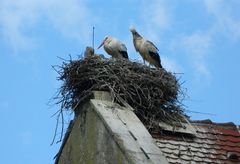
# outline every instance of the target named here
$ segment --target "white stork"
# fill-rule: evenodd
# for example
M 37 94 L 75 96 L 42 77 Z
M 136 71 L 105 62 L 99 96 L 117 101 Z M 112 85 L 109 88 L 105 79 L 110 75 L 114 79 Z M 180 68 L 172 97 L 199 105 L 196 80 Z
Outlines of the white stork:
M 149 62 L 149 64 L 153 65 L 158 68 L 162 68 L 160 57 L 158 53 L 158 48 L 150 41 L 143 38 L 134 28 L 130 28 L 130 32 L 131 31 L 133 36 L 133 40 L 134 46 L 137 52 L 139 52 L 143 59 L 144 64 L 145 64 L 145 60 Z
M 110 55 L 114 58 L 123 58 L 128 59 L 128 55 L 126 46 L 121 42 L 117 39 L 113 37 L 107 36 L 103 41 L 99 47 L 98 46 L 98 50 L 101 46 L 104 46 L 104 50 Z

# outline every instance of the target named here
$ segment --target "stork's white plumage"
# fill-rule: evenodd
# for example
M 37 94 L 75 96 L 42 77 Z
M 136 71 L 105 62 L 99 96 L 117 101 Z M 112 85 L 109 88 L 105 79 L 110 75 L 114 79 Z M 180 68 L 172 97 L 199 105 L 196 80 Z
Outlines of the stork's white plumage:
M 153 65 L 158 68 L 162 68 L 160 57 L 158 53 L 158 48 L 150 41 L 143 38 L 134 28 L 130 28 L 130 32 L 131 31 L 133 36 L 133 40 L 134 46 L 137 52 L 139 52 L 143 59 L 145 65 L 145 60 L 149 62 L 149 64 Z
M 113 37 L 107 36 L 103 41 L 99 47 L 98 46 L 98 50 L 101 46 L 103 46 L 105 51 L 114 58 L 124 58 L 128 59 L 128 55 L 126 46 L 120 41 L 117 39 Z

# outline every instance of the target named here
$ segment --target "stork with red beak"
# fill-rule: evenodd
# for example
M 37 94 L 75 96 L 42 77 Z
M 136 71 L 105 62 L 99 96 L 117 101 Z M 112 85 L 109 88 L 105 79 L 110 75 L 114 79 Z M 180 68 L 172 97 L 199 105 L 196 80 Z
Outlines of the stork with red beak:
M 154 65 L 157 68 L 162 68 L 160 57 L 158 53 L 158 48 L 150 41 L 143 38 L 134 28 L 130 28 L 130 32 L 131 31 L 133 36 L 133 40 L 134 46 L 137 52 L 142 56 L 144 64 L 145 64 L 145 60 L 149 62 L 150 65 Z
M 98 46 L 98 50 L 101 46 L 103 46 L 105 51 L 114 58 L 123 58 L 128 59 L 128 55 L 126 46 L 120 41 L 117 39 L 113 37 L 107 36 L 103 41 L 99 47 Z

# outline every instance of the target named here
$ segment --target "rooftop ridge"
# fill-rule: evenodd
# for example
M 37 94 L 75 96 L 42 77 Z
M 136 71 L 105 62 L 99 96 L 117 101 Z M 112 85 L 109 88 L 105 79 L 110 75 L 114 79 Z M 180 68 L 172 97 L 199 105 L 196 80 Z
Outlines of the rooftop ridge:
M 237 125 L 232 122 L 226 122 L 220 123 L 218 122 L 214 122 L 209 119 L 204 119 L 206 120 L 193 120 L 189 121 L 192 123 L 205 124 L 209 125 L 208 124 L 219 126 L 239 126 Z

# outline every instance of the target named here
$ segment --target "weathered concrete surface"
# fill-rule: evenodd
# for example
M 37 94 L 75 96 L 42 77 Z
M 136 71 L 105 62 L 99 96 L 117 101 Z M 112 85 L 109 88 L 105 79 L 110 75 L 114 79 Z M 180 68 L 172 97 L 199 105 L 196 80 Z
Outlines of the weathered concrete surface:
M 75 118 L 72 130 L 62 150 L 58 160 L 58 164 L 114 164 L 126 164 L 130 163 L 143 164 L 163 164 L 168 163 L 166 159 L 163 155 L 142 123 L 132 111 L 110 101 L 106 101 L 100 96 L 106 94 L 97 93 L 96 99 L 91 100 L 81 107 L 79 115 Z M 108 96 L 107 100 L 110 100 Z
M 81 110 L 82 110 L 81 114 L 75 118 L 74 126 L 63 149 L 59 159 L 59 164 L 101 164 L 120 163 L 118 164 L 125 163 L 129 163 L 121 150 L 112 137 L 111 133 L 106 129 L 104 124 L 96 114 L 90 104 L 86 104 Z
M 108 101 L 90 100 L 99 116 L 102 120 L 107 128 L 108 128 L 114 139 L 126 156 L 128 160 L 132 163 L 141 164 L 163 164 L 168 163 L 167 161 L 147 130 L 142 123 L 132 111 L 128 109 L 112 103 Z

